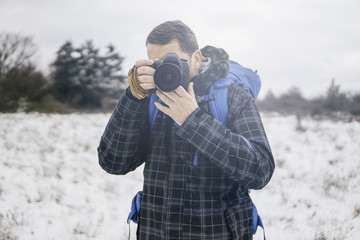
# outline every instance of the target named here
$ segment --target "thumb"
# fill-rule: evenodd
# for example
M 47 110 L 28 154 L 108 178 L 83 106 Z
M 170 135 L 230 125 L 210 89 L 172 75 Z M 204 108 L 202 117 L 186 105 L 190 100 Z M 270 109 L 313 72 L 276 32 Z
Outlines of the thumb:
M 194 99 L 195 97 L 195 92 L 194 94 L 193 84 L 195 83 L 191 82 L 190 81 L 188 88 L 188 92 Z

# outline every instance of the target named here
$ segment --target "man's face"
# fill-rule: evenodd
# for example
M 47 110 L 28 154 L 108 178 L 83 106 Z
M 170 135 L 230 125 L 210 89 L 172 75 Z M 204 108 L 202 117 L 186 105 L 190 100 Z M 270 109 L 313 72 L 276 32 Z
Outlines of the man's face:
M 162 60 L 165 55 L 169 53 L 175 53 L 182 59 L 186 59 L 188 62 L 190 69 L 190 78 L 191 78 L 197 74 L 198 68 L 195 63 L 195 62 L 189 54 L 182 51 L 179 44 L 177 40 L 172 40 L 172 41 L 165 45 L 153 44 L 149 43 L 147 46 L 147 54 L 149 59 L 154 60 Z

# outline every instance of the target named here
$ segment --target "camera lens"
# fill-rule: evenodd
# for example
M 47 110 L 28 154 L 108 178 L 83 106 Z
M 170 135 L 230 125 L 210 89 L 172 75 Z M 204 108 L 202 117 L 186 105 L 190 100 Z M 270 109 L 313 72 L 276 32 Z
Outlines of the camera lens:
M 167 63 L 163 62 L 156 70 L 154 76 L 154 80 L 156 85 L 158 89 L 164 92 L 169 92 L 173 91 L 180 85 L 182 78 L 182 72 L 180 68 L 176 65 L 172 63 Z

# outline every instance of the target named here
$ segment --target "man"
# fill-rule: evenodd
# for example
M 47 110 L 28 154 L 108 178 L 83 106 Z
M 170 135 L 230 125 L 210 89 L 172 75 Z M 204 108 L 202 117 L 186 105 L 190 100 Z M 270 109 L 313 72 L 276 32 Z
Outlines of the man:
M 168 21 L 153 29 L 146 41 L 148 59 L 137 61 L 129 77 L 138 87 L 132 82 L 117 104 L 103 135 L 98 150 L 100 166 L 110 174 L 125 174 L 135 169 L 145 162 L 143 191 L 138 230 L 138 239 L 252 239 L 252 203 L 247 189 L 261 189 L 269 182 L 275 167 L 270 147 L 257 109 L 251 96 L 240 87 L 235 85 L 230 86 L 228 92 L 228 123 L 226 128 L 212 116 L 208 102 L 197 102 L 195 96 L 202 96 L 208 94 L 209 88 L 218 78 L 223 77 L 227 62 L 227 55 L 222 49 L 210 48 L 207 58 L 203 57 L 194 34 L 189 27 L 179 21 Z M 157 89 L 156 94 L 166 105 L 156 102 L 155 106 L 160 110 L 150 133 L 149 128 L 149 95 L 152 89 L 156 88 L 153 77 L 155 71 L 151 66 L 154 60 L 161 60 L 168 53 L 176 53 L 180 58 L 188 60 L 191 80 L 186 90 L 181 86 L 172 92 L 162 92 Z M 200 153 L 196 164 L 194 164 L 194 153 Z M 250 150 L 248 143 L 252 146 Z

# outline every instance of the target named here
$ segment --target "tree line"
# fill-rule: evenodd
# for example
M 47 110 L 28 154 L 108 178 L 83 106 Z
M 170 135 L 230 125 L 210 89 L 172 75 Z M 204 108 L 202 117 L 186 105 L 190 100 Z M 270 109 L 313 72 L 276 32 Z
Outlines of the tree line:
M 112 109 L 125 87 L 125 77 L 121 75 L 121 65 L 124 59 L 116 50 L 114 45 L 110 44 L 103 50 L 95 46 L 91 40 L 85 42 L 79 46 L 74 46 L 71 41 L 65 42 L 56 53 L 55 59 L 50 66 L 50 73 L 47 77 L 40 71 L 36 69 L 35 64 L 33 59 L 36 51 L 36 47 L 31 37 L 5 32 L 0 32 L 0 112 L 36 111 L 41 112 L 58 112 L 62 113 L 78 111 L 108 111 Z
M 270 91 L 266 94 L 267 95 L 256 103 L 260 111 L 265 112 L 277 112 L 283 114 L 294 114 L 300 116 L 326 117 L 339 120 L 360 120 L 360 92 L 356 93 L 348 93 L 340 91 L 340 85 L 335 83 L 335 79 L 332 79 L 330 86 L 326 90 L 324 95 L 309 99 L 304 98 L 299 88 L 295 87 L 290 88 L 286 93 L 276 96 Z
M 20 111 L 55 112 L 65 113 L 77 111 L 111 111 L 127 85 L 126 77 L 121 74 L 121 65 L 124 59 L 111 43 L 104 49 L 97 48 L 90 39 L 79 46 L 74 46 L 71 41 L 66 41 L 57 51 L 53 61 L 50 65 L 50 74 L 46 75 L 36 69 L 33 58 L 36 52 L 36 47 L 31 37 L 7 32 L 0 32 L 0 112 L 16 112 Z M 277 112 L 285 114 L 320 116 L 353 116 L 360 118 L 360 93 L 351 94 L 340 91 L 340 86 L 333 80 L 323 96 L 310 99 L 305 99 L 298 88 L 294 87 L 280 96 L 275 96 L 270 90 L 263 99 L 256 102 L 261 112 Z

